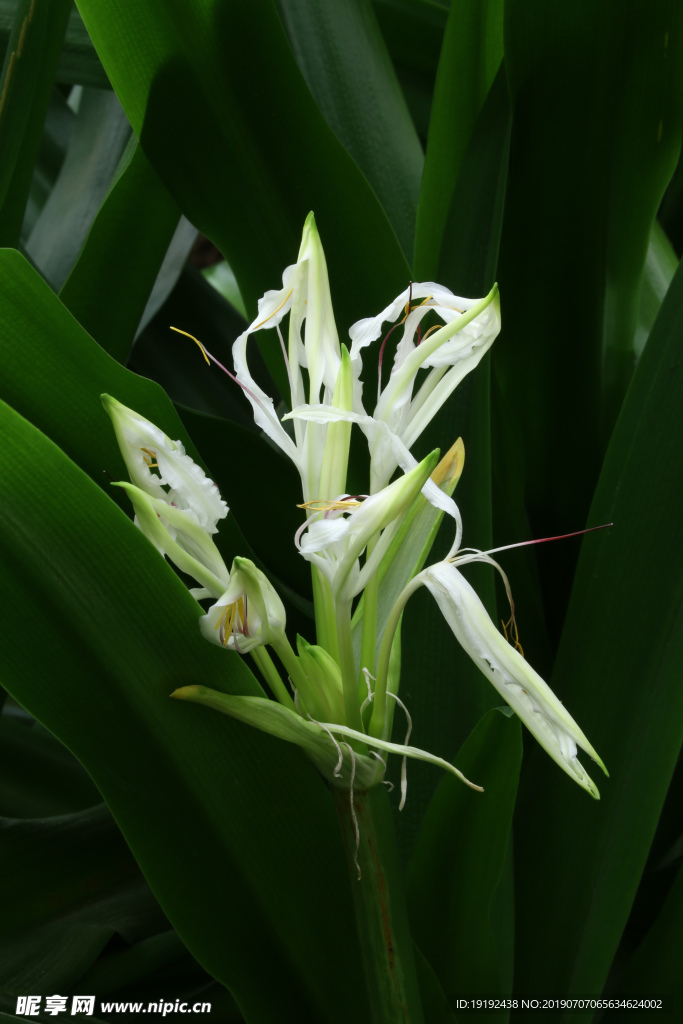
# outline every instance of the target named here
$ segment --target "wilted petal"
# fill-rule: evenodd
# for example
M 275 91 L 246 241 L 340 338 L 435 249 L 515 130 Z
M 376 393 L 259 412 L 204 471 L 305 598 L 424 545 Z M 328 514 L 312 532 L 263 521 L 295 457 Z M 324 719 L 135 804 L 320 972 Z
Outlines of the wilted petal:
M 459 643 L 559 766 L 593 796 L 599 798 L 597 788 L 576 757 L 578 745 L 606 771 L 602 761 L 577 724 L 544 681 L 496 629 L 477 594 L 457 569 L 450 562 L 442 562 L 423 570 L 416 579 L 421 579 L 433 595 Z

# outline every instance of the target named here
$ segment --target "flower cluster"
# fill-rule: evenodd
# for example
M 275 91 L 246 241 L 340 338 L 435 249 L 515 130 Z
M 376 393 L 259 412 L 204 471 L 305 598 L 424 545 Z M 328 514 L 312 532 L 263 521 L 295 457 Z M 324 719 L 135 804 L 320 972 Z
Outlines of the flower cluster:
M 339 342 L 331 301 L 326 262 L 312 213 L 306 220 L 298 260 L 284 271 L 281 288 L 267 292 L 259 302 L 257 318 L 233 344 L 234 376 L 252 406 L 256 425 L 294 462 L 302 482 L 304 520 L 294 539 L 301 556 L 312 565 L 316 644 L 298 637 L 296 652 L 287 638 L 284 605 L 265 574 L 247 558 L 236 558 L 229 571 L 212 539 L 228 510 L 215 485 L 185 453 L 182 444 L 109 396 L 104 396 L 132 482 L 122 484 L 133 502 L 138 526 L 161 553 L 197 582 L 194 597 L 212 602 L 200 621 L 203 636 L 230 651 L 250 652 L 275 698 L 231 696 L 198 686 L 183 687 L 172 696 L 204 704 L 302 747 L 320 770 L 335 786 L 367 788 L 383 780 L 388 752 L 428 761 L 464 778 L 455 766 L 424 750 L 391 741 L 393 717 L 400 700 L 400 646 L 396 641 L 403 610 L 410 596 L 422 585 L 432 594 L 458 642 L 560 767 L 596 798 L 599 792 L 576 756 L 580 747 L 605 770 L 592 745 L 547 685 L 497 629 L 458 566 L 477 560 L 496 564 L 488 553 L 461 549 L 461 519 L 452 495 L 463 467 L 464 449 L 460 440 L 441 461 L 437 450 L 418 463 L 409 450 L 464 376 L 477 366 L 501 329 L 497 287 L 479 301 L 456 296 L 437 283 L 414 283 L 377 316 L 357 322 L 349 331 L 350 347 Z M 252 378 L 247 358 L 250 339 L 263 329 L 277 331 L 290 386 L 290 429 L 278 417 L 273 400 Z M 366 494 L 346 493 L 351 430 L 355 423 L 368 439 L 370 470 Z M 447 558 L 423 569 L 424 560 L 444 513 L 452 519 L 455 538 Z M 363 356 L 374 351 L 379 367 L 378 395 L 372 415 L 365 410 L 362 379 Z M 390 373 L 381 372 L 387 338 L 401 328 Z M 267 648 L 273 649 L 289 680 L 288 689 Z M 289 316 L 286 341 L 279 325 Z

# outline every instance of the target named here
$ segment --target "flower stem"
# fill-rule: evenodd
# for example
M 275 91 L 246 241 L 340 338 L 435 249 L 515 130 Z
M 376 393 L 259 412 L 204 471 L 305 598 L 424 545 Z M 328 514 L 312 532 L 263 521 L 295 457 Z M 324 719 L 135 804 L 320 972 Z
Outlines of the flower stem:
M 355 793 L 353 803 L 358 829 L 358 844 L 348 791 L 335 789 L 334 796 L 346 848 L 357 926 L 374 1024 L 420 1024 L 424 1021 L 416 976 L 412 942 L 408 923 L 399 861 L 391 812 L 385 791 L 379 786 L 363 792 Z
M 359 731 L 364 731 L 361 718 L 358 697 L 358 678 L 355 665 L 351 628 L 351 611 L 350 602 L 338 602 L 336 609 L 337 632 L 342 679 L 346 725 Z
M 339 664 L 340 659 L 333 600 L 329 583 L 324 576 L 316 566 L 312 566 L 312 581 L 316 629 L 316 642 L 326 650 Z
M 390 614 L 384 631 L 382 643 L 378 660 L 374 697 L 373 712 L 368 728 L 369 734 L 378 738 L 388 738 L 384 735 L 387 719 L 386 696 L 391 651 L 395 634 L 405 606 L 409 598 L 423 583 L 418 575 L 410 581 L 399 596 Z
M 373 676 L 375 672 L 376 646 L 376 634 L 379 578 L 379 570 L 373 573 L 365 587 L 363 594 L 363 616 L 361 658 L 361 670 L 365 667 Z M 366 557 L 370 558 L 378 537 L 373 537 L 368 544 Z
M 291 710 L 295 710 L 293 699 L 287 690 L 281 678 L 277 669 L 265 647 L 254 647 L 251 652 L 253 658 L 259 668 L 272 692 L 278 702 Z

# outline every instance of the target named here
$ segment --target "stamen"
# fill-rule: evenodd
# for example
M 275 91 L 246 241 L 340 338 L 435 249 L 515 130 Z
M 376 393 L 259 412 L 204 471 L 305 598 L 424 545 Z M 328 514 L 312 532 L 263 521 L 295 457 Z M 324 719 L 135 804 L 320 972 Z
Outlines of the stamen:
M 155 461 L 156 457 L 156 453 L 150 449 L 142 447 L 141 451 L 145 452 L 150 458 L 149 459 L 143 456 L 143 458 L 148 468 L 158 468 L 158 463 L 159 462 Z
M 175 332 L 183 335 L 189 338 L 195 342 L 200 349 L 202 353 L 207 364 L 210 366 L 210 361 L 208 356 L 207 351 L 203 345 L 198 339 L 187 332 L 172 326 L 171 325 L 170 329 Z
M 251 331 L 257 330 L 270 320 L 286 303 L 289 299 L 294 289 L 290 289 L 284 299 L 272 313 L 262 321 L 254 326 Z
M 326 499 L 314 499 L 305 503 L 297 504 L 296 507 L 317 512 L 324 512 L 338 510 L 344 511 L 353 508 L 361 507 L 362 499 L 366 496 L 350 496 L 345 498 L 328 500 Z
M 501 551 L 553 541 L 570 538 L 610 527 L 614 526 L 614 522 L 609 523 L 561 535 L 554 536 L 520 542 L 489 550 L 487 554 L 493 554 Z
M 214 630 L 221 630 L 219 637 L 223 646 L 228 647 L 230 638 L 236 623 L 238 611 L 243 625 L 246 619 L 242 596 L 237 601 L 224 607 L 219 618 L 214 626 Z M 241 629 L 238 625 L 237 631 L 246 635 L 244 624 Z
M 428 329 L 424 336 L 418 341 L 418 345 L 423 341 L 433 332 L 440 329 L 445 325 L 442 324 L 436 324 Z
M 194 341 L 200 348 L 205 356 L 218 367 L 251 398 L 254 403 L 268 416 L 269 412 L 267 405 L 230 371 L 210 352 L 206 349 L 198 339 L 186 332 L 176 328 L 172 327 L 170 329 L 187 337 Z

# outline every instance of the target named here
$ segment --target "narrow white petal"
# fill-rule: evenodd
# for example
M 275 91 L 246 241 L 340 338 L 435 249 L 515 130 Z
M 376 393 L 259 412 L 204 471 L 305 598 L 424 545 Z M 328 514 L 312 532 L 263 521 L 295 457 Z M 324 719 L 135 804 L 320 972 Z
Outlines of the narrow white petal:
M 601 760 L 577 724 L 543 680 L 497 630 L 476 593 L 466 580 L 451 563 L 441 562 L 422 571 L 416 579 L 421 579 L 433 595 L 460 644 L 559 766 L 595 797 L 599 796 L 597 788 L 577 759 L 576 749 L 579 745 L 605 770 Z

